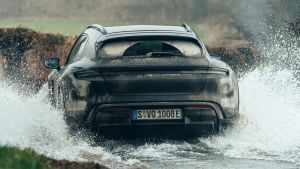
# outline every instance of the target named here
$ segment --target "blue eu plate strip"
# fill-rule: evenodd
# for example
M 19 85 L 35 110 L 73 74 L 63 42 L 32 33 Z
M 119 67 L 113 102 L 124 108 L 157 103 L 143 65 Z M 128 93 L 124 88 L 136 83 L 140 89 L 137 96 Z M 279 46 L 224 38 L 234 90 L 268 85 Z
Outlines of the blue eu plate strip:
M 135 109 L 136 110 L 132 110 L 132 120 L 137 120 L 137 110 Z

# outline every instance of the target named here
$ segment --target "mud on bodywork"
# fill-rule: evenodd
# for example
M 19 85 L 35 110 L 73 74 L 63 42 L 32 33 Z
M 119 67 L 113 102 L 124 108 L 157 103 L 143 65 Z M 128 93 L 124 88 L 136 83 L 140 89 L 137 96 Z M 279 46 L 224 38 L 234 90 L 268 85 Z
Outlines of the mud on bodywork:
M 150 131 L 148 133 L 156 127 L 153 126 L 162 126 L 162 128 L 178 127 L 177 131 L 182 130 L 182 133 L 202 133 L 201 130 L 216 132 L 221 131 L 224 125 L 231 123 L 237 117 L 239 101 L 238 87 L 236 77 L 231 68 L 225 63 L 209 55 L 204 45 L 191 30 L 184 27 L 136 26 L 130 26 L 126 27 L 117 27 L 97 29 L 90 27 L 78 38 L 72 50 L 82 50 L 81 58 L 77 61 L 70 63 L 67 58 L 67 64 L 63 67 L 53 71 L 49 76 L 50 95 L 53 99 L 55 105 L 63 109 L 66 116 L 73 119 L 77 123 L 85 124 L 103 133 L 107 127 L 111 128 L 128 129 L 122 133 L 128 133 L 139 128 L 142 131 Z M 142 57 L 101 58 L 97 57 L 97 51 L 107 42 L 125 40 L 177 39 L 189 41 L 195 43 L 201 47 L 202 54 L 197 57 Z M 173 109 L 177 108 L 182 110 L 183 115 L 182 119 L 172 120 L 159 120 L 153 121 L 145 120 L 137 121 L 133 120 L 131 114 L 133 109 Z M 76 46 L 78 41 L 84 46 Z M 108 133 L 114 131 L 109 129 Z

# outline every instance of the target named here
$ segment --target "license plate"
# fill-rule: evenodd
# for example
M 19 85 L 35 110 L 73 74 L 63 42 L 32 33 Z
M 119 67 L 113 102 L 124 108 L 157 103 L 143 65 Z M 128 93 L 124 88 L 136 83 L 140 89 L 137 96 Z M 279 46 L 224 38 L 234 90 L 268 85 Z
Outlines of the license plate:
M 180 109 L 136 109 L 132 110 L 132 120 L 163 120 L 178 119 L 182 119 L 182 110 Z

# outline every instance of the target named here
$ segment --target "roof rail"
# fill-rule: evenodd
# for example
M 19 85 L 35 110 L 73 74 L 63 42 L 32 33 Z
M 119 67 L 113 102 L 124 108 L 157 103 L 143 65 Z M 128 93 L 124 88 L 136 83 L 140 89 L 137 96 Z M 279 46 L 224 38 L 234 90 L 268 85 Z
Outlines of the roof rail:
M 97 24 L 93 24 L 89 26 L 88 25 L 87 29 L 90 28 L 94 29 L 100 32 L 105 35 L 107 34 L 107 32 L 105 28 L 101 25 Z
M 188 32 L 192 32 L 192 29 L 189 27 L 191 26 L 189 26 L 185 23 L 182 24 L 182 25 L 186 30 Z

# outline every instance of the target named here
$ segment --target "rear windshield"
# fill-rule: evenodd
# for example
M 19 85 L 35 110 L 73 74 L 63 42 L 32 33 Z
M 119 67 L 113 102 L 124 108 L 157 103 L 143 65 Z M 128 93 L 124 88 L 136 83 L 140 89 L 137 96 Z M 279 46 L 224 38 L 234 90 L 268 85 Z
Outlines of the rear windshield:
M 202 51 L 201 47 L 193 42 L 189 41 L 177 40 L 146 40 L 144 41 L 125 41 L 109 42 L 104 45 L 98 52 L 98 58 L 109 58 L 114 59 L 112 58 L 137 57 L 193 57 L 202 57 Z

